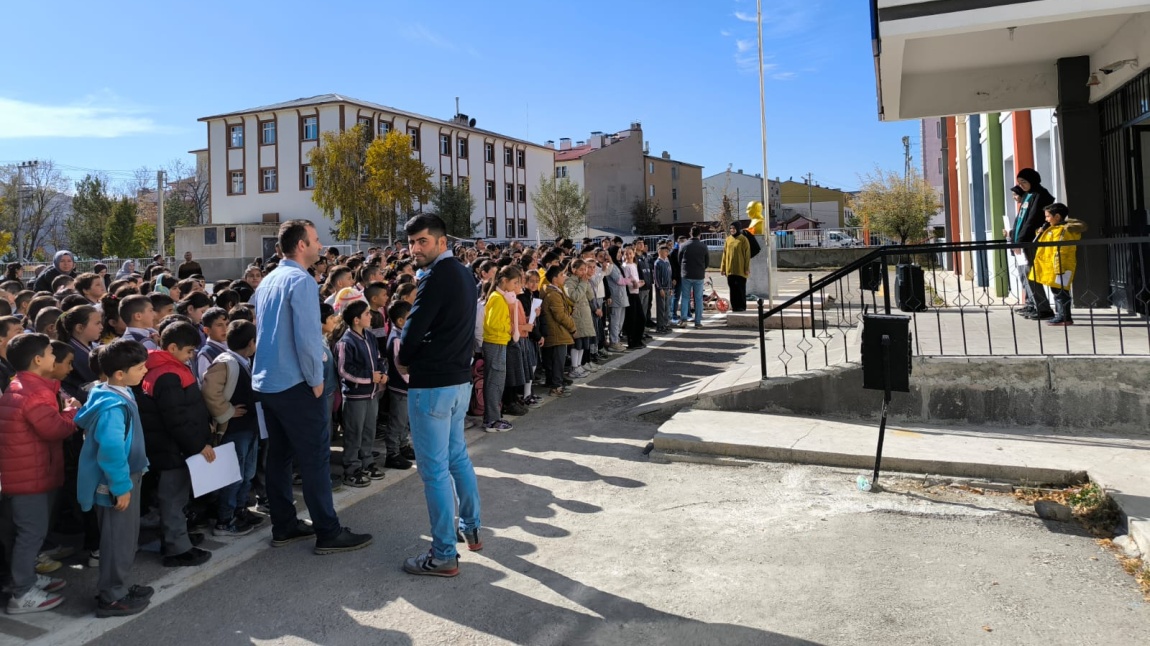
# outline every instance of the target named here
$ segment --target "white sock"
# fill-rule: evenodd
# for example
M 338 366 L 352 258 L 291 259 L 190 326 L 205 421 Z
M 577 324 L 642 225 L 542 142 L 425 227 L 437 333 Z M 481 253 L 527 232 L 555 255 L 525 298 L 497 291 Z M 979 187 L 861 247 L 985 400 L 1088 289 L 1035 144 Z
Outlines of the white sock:
M 573 369 L 579 369 L 582 364 L 582 356 L 583 352 L 582 350 L 572 349 L 571 352 L 571 361 Z
M 524 386 L 524 397 L 532 397 L 532 387 L 533 385 L 531 381 L 528 381 Z

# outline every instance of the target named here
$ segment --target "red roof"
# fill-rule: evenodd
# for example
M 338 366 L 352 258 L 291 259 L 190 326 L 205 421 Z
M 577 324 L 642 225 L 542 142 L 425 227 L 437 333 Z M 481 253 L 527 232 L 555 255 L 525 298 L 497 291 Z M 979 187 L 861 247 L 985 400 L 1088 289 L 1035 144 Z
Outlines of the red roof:
M 580 158 L 593 150 L 592 146 L 589 144 L 575 147 L 565 150 L 557 150 L 555 156 L 555 161 L 558 162 L 575 160 Z

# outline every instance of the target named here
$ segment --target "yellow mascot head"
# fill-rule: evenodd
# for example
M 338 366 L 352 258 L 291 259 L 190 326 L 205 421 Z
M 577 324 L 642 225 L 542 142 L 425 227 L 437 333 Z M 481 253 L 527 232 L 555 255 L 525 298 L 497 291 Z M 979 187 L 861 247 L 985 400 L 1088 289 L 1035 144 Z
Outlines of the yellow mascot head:
M 746 230 L 753 235 L 759 235 L 763 233 L 763 204 L 758 201 L 752 201 L 747 204 L 746 212 L 750 220 L 750 223 Z

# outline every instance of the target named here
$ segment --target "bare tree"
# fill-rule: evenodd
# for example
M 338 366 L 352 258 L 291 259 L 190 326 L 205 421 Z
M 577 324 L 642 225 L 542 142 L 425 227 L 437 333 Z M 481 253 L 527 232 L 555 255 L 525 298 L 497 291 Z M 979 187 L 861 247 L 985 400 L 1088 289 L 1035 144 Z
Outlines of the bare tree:
M 169 162 L 165 170 L 168 193 L 165 200 L 182 202 L 187 205 L 194 221 L 184 224 L 204 224 L 208 222 L 210 198 L 210 189 L 209 180 L 206 174 L 201 174 L 195 167 L 178 158 Z
M 47 254 L 46 246 L 59 247 L 67 238 L 64 226 L 66 216 L 70 210 L 71 198 L 66 193 L 69 187 L 69 182 L 51 161 L 41 161 L 35 165 L 22 168 L 12 165 L 0 167 L 0 230 L 10 231 L 13 236 L 13 252 L 18 258 L 26 260 L 43 259 Z

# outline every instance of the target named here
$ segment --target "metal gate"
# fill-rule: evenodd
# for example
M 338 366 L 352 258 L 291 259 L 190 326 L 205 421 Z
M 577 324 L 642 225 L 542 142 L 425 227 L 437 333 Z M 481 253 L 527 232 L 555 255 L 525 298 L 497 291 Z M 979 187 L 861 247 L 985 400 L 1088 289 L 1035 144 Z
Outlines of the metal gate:
M 1150 118 L 1150 71 L 1143 73 L 1099 103 L 1102 137 L 1106 209 L 1101 237 L 1146 236 L 1148 196 L 1142 160 L 1150 151 L 1143 135 L 1146 130 L 1144 122 Z M 1111 301 L 1114 306 L 1128 311 L 1150 314 L 1150 299 L 1147 292 L 1150 287 L 1147 259 L 1150 255 L 1145 245 L 1119 245 L 1110 247 L 1108 256 L 1111 285 Z

